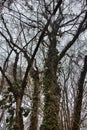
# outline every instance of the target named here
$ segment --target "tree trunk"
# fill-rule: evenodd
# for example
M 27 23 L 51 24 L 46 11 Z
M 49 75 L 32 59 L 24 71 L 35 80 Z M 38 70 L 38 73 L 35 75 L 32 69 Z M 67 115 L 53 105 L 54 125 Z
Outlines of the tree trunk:
M 14 129 L 17 130 L 24 130 L 23 119 L 21 105 L 22 101 L 20 96 L 17 96 L 16 99 L 16 116 Z
M 31 73 L 31 77 L 33 78 L 34 84 L 33 98 L 32 103 L 32 110 L 30 120 L 30 125 L 29 130 L 37 130 L 38 126 L 38 111 L 40 98 L 39 95 L 40 91 L 39 88 L 40 90 L 39 77 L 39 72 L 34 70 L 32 70 Z
M 84 66 L 80 76 L 80 78 L 78 82 L 78 88 L 77 92 L 78 90 L 77 95 L 75 102 L 74 112 L 73 117 L 71 130 L 80 130 L 80 126 L 81 114 L 82 101 L 83 97 L 83 93 L 84 87 L 83 89 L 84 83 L 84 82 L 87 70 L 87 56 L 85 56 L 84 62 Z
M 42 124 L 40 130 L 59 130 L 58 119 L 59 108 L 60 96 L 60 88 L 57 82 L 57 75 L 58 59 L 57 61 L 58 57 L 58 52 L 56 48 L 56 35 L 53 35 L 52 33 L 52 39 L 50 39 L 50 43 L 49 47 L 48 54 L 45 64 L 44 80 L 43 83 L 44 81 L 44 93 L 45 97 L 44 104 L 44 115 Z

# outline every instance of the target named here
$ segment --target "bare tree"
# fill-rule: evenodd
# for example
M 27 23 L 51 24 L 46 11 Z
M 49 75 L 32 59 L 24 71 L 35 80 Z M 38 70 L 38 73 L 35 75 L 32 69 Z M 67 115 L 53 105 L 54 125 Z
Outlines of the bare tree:
M 71 52 L 70 48 L 71 49 L 75 44 L 80 37 L 85 35 L 85 32 L 87 28 L 87 12 L 85 8 L 87 3 L 84 1 L 77 1 L 71 0 L 73 1 L 51 0 L 53 1 L 41 0 L 35 1 L 31 0 L 31 2 L 27 0 L 25 1 L 17 1 L 19 0 L 10 2 L 9 1 L 4 1 L 1 15 L 1 19 L 0 30 L 1 40 L 4 44 L 4 50 L 6 45 L 9 52 L 6 56 L 3 64 L 1 65 L 0 70 L 2 74 L 1 92 L 3 92 L 4 85 L 4 81 L 8 82 L 7 88 L 9 88 L 9 92 L 12 96 L 16 103 L 15 113 L 14 115 L 15 119 L 12 128 L 19 130 L 23 130 L 24 128 L 22 104 L 23 103 L 23 99 L 27 85 L 31 86 L 28 81 L 29 74 L 32 78 L 33 85 L 34 85 L 32 98 L 31 103 L 32 104 L 30 118 L 30 124 L 29 129 L 34 130 L 32 129 L 37 129 L 38 123 L 38 119 L 39 97 L 39 91 L 40 84 L 39 69 L 43 69 L 43 81 L 42 83 L 44 99 L 43 120 L 40 129 L 43 130 L 63 130 L 70 129 L 72 124 L 73 129 L 78 125 L 74 125 L 75 121 L 75 118 L 77 119 L 79 124 L 81 118 L 79 115 L 78 119 L 74 117 L 72 122 L 71 120 L 71 116 L 69 112 L 71 112 L 71 108 L 68 104 L 69 102 L 68 100 L 70 96 L 67 87 L 62 85 L 62 80 L 63 79 L 59 80 L 62 74 L 62 63 L 64 67 L 65 65 L 65 60 L 63 63 L 63 59 L 68 57 Z M 67 77 L 65 73 L 65 79 L 68 85 L 68 80 L 72 80 L 74 83 L 75 78 L 70 79 L 70 77 L 73 72 L 70 72 L 69 67 L 67 73 Z M 78 100 L 76 103 L 74 110 L 74 116 L 78 113 L 81 113 L 81 106 L 83 97 L 81 97 L 80 111 L 78 112 L 76 110 L 78 106 Z M 80 10 L 76 12 L 73 6 L 75 5 L 80 6 Z M 37 65 L 37 70 L 35 70 L 35 63 L 34 65 L 35 59 L 39 65 L 39 61 L 42 66 Z M 12 66 L 11 73 L 12 73 L 10 76 L 8 71 L 10 64 Z M 8 3 L 8 7 L 4 6 L 6 2 Z M 82 79 L 82 87 L 83 85 L 84 79 Z M 18 66 L 20 69 L 20 73 L 19 75 Z M 22 63 L 25 66 L 22 69 Z M 79 90 L 79 84 L 78 82 L 78 92 Z M 43 56 L 44 61 L 41 60 Z M 75 59 L 73 63 L 76 63 Z M 74 92 L 76 90 L 72 88 Z M 80 97 L 77 95 L 77 99 Z M 73 56 L 71 56 L 72 61 Z M 44 52 L 44 55 L 41 53 Z M 70 120 L 67 118 L 70 117 Z M 41 47 L 43 48 L 41 51 Z M 12 64 L 9 63 L 12 62 Z M 73 71 L 73 69 L 70 70 Z M 34 6 L 35 3 L 35 8 Z
M 84 87 L 84 83 L 86 75 L 87 69 L 87 56 L 85 56 L 84 60 L 84 64 L 83 69 L 81 73 L 80 78 L 78 82 L 78 86 L 77 95 L 75 101 L 74 112 L 72 121 L 72 125 L 71 130 L 79 130 L 80 129 L 81 115 L 82 103 L 83 95 Z

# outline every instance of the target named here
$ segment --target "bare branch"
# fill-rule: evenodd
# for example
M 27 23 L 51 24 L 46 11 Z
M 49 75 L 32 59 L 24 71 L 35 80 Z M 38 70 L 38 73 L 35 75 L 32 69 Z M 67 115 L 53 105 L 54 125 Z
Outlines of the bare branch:
M 77 30 L 75 35 L 71 41 L 66 45 L 60 54 L 58 60 L 59 61 L 64 57 L 66 53 L 75 42 L 79 36 L 84 30 L 85 31 L 86 28 L 85 27 L 83 31 L 83 27 L 85 21 L 87 17 L 87 13 L 86 11 L 84 18 L 80 24 Z

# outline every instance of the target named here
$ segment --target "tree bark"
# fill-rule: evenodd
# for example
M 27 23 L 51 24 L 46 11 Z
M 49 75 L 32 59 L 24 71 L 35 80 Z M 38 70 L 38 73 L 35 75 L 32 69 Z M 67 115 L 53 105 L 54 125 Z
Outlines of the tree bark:
M 33 99 L 32 102 L 32 108 L 30 120 L 30 125 L 29 130 L 37 130 L 38 126 L 38 111 L 40 99 L 39 95 L 40 93 L 40 87 L 39 78 L 39 74 L 38 70 L 36 71 L 37 70 L 32 70 L 31 73 L 31 77 L 33 78 L 34 84 Z
M 77 92 L 78 90 L 77 95 L 75 102 L 74 112 L 72 121 L 72 125 L 71 130 L 80 130 L 80 126 L 81 114 L 82 103 L 83 95 L 84 85 L 84 81 L 86 76 L 87 68 L 87 56 L 85 56 L 84 62 L 84 66 L 80 76 L 80 78 L 78 82 L 78 88 Z
M 17 130 L 24 130 L 23 119 L 21 106 L 22 100 L 20 96 L 17 96 L 16 99 L 16 116 L 14 129 Z
M 56 36 L 54 32 L 52 35 L 52 39 L 50 39 L 50 43 L 47 57 L 45 64 L 45 69 L 43 82 L 44 86 L 44 93 L 45 97 L 44 102 L 44 115 L 42 124 L 40 128 L 40 130 L 59 130 L 58 119 L 59 108 L 60 96 L 60 88 L 57 82 L 57 73 L 58 61 L 57 63 L 58 55 L 58 50 L 56 48 Z

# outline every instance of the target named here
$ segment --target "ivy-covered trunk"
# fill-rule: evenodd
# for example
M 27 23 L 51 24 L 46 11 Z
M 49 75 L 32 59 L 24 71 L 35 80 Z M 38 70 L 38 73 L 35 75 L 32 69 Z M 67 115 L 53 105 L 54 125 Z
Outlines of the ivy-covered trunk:
M 30 120 L 30 125 L 29 130 L 37 130 L 38 126 L 38 112 L 40 97 L 39 98 L 40 88 L 39 77 L 39 73 L 38 70 L 36 70 L 32 69 L 31 73 L 31 77 L 33 78 L 34 85 L 33 96 L 32 94 L 33 98 L 32 103 L 32 108 Z
M 43 83 L 44 81 L 44 93 L 45 97 L 44 102 L 44 115 L 42 124 L 40 130 L 59 130 L 58 119 L 59 108 L 60 96 L 60 88 L 57 81 L 58 79 L 57 75 L 58 59 L 58 50 L 56 48 L 56 35 L 54 34 L 52 34 L 52 36 L 50 40 L 50 44 L 49 46 L 47 58 L 45 64 L 44 80 Z

